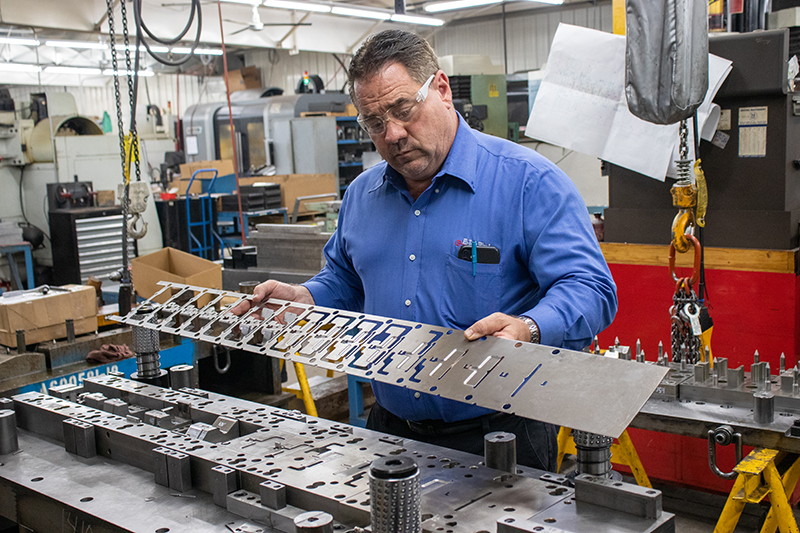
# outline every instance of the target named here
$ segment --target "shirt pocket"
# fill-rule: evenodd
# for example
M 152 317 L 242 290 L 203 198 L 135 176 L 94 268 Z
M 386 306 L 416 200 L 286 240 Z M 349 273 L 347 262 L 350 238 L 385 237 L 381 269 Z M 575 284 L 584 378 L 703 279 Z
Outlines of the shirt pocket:
M 481 319 L 495 312 L 500 311 L 499 304 L 501 300 L 502 278 L 502 264 L 496 264 L 474 263 L 462 260 L 448 254 L 445 266 L 445 277 L 439 303 L 439 311 L 445 323 L 453 327 L 464 329 Z

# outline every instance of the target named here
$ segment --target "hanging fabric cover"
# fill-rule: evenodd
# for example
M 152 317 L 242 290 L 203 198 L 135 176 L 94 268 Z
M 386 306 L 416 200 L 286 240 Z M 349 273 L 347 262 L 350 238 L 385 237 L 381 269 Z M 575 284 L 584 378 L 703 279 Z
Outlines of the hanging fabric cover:
M 673 124 L 691 116 L 704 99 L 708 86 L 708 8 L 706 0 L 626 0 L 626 72 L 625 89 L 628 108 L 637 117 L 656 124 Z

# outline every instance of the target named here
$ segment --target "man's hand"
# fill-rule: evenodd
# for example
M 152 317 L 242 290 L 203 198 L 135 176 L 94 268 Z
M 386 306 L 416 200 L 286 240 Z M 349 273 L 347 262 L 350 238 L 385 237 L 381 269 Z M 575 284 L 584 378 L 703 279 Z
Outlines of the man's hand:
M 494 314 L 480 320 L 468 328 L 464 333 L 467 340 L 475 340 L 485 336 L 493 336 L 513 340 L 529 342 L 531 338 L 531 333 L 527 324 L 520 319 L 503 313 L 492 313 Z
M 273 280 L 269 280 L 254 287 L 254 294 L 252 300 L 248 301 L 243 301 L 230 311 L 237 315 L 241 315 L 248 311 L 254 305 L 256 305 L 270 298 L 274 298 L 284 300 L 313 305 L 315 302 L 310 292 L 304 287 L 300 285 L 287 284 Z

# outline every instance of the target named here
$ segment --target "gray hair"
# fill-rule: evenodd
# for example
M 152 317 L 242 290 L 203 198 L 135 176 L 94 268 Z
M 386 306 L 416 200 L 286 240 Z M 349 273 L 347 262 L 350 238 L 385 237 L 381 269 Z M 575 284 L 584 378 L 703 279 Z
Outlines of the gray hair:
M 354 82 L 372 78 L 390 64 L 397 63 L 404 66 L 411 78 L 421 84 L 438 71 L 439 67 L 437 57 L 429 43 L 424 39 L 410 32 L 392 29 L 380 32 L 369 37 L 358 50 L 352 59 L 348 73 L 348 84 L 351 99 L 357 106 L 354 91 Z

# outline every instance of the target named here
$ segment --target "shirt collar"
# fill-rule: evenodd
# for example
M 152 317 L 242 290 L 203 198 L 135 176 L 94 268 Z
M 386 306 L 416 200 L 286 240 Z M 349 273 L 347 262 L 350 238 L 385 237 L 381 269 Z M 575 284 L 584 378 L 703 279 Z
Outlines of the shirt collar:
M 438 177 L 446 175 L 454 177 L 462 181 L 475 193 L 475 171 L 477 163 L 477 151 L 478 143 L 473 131 L 458 113 L 459 124 L 454 142 L 441 169 L 434 178 L 434 182 Z M 383 181 L 371 190 L 378 189 L 386 180 L 399 190 L 406 190 L 404 179 L 399 172 L 387 164 Z

